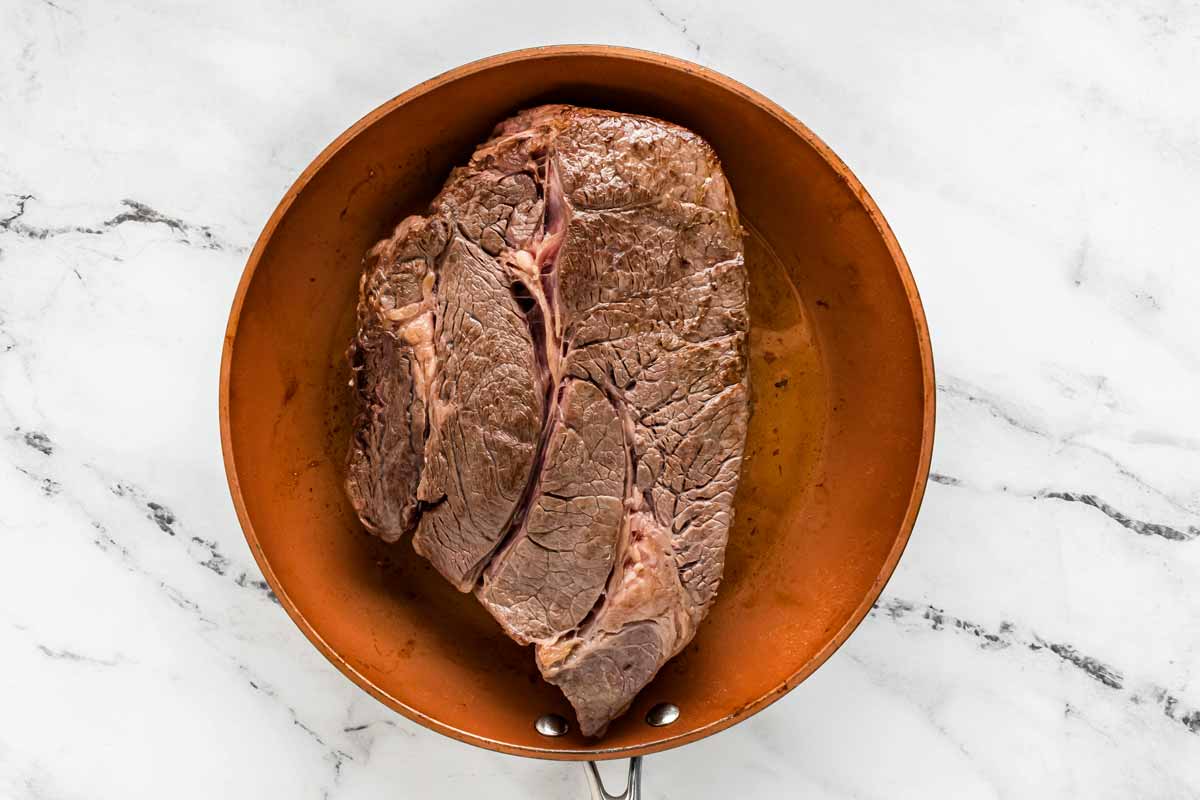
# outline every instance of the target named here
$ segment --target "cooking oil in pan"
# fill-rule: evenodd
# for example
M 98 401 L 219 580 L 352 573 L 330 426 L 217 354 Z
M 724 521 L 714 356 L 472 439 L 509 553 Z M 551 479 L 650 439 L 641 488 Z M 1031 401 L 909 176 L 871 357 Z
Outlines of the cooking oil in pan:
M 729 536 L 723 592 L 732 591 L 742 576 L 753 572 L 754 563 L 770 553 L 776 533 L 781 533 L 818 478 L 829 407 L 827 380 L 812 319 L 790 276 L 789 269 L 753 225 L 743 220 L 746 229 L 745 256 L 750 282 L 750 338 L 752 410 L 741 478 L 735 504 L 735 525 Z

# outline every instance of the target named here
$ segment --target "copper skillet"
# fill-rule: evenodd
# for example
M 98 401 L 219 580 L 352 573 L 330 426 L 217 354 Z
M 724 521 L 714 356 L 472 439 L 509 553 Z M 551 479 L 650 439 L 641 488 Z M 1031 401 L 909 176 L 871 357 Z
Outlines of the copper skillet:
M 828 658 L 862 620 L 894 569 L 913 527 L 926 484 L 933 439 L 935 394 L 929 335 L 916 288 L 900 248 L 876 205 L 849 169 L 812 132 L 774 103 L 725 76 L 684 61 L 643 51 L 603 46 L 558 46 L 511 52 L 465 65 L 421 84 L 374 110 L 327 146 L 290 188 L 257 240 L 236 293 L 225 337 L 220 387 L 221 442 L 233 501 L 252 552 L 287 613 L 319 650 L 350 679 L 389 707 L 434 730 L 473 745 L 527 757 L 589 761 L 649 754 L 697 740 L 744 720 L 795 687 Z M 345 349 L 351 335 L 361 255 L 403 215 L 420 210 L 499 119 L 544 100 L 649 114 L 682 124 L 706 137 L 721 157 L 747 229 L 747 261 L 752 287 L 752 376 L 755 404 L 721 596 L 693 643 L 667 666 L 601 740 L 584 739 L 574 730 L 552 739 L 534 729 L 541 714 L 573 715 L 559 692 L 539 679 L 530 651 L 510 641 L 470 596 L 457 594 L 405 545 L 387 547 L 363 534 L 341 490 L 350 415 Z M 679 720 L 662 728 L 646 724 L 647 711 L 664 700 L 681 708 Z

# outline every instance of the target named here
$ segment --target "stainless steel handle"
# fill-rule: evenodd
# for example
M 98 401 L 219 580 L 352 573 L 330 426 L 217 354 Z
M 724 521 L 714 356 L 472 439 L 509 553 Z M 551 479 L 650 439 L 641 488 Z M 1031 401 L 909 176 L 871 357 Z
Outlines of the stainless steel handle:
M 595 762 L 585 762 L 585 772 L 589 787 L 591 800 L 641 800 L 641 768 L 642 756 L 630 758 L 626 790 L 618 795 L 610 794 L 605 789 L 601 780 L 597 766 Z

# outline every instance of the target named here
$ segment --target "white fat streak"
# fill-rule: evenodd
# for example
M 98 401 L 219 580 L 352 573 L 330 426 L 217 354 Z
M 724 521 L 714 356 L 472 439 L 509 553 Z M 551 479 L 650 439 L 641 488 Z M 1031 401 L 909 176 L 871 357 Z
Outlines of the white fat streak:
M 530 249 L 521 249 L 513 252 L 507 262 L 538 305 L 547 328 L 543 343 L 552 385 L 558 386 L 562 376 L 561 331 L 558 317 L 545 293 L 540 277 L 541 254 L 546 246 L 544 242 L 539 242 Z
M 434 276 L 431 272 L 426 274 L 422 282 L 422 300 L 397 308 L 382 310 L 380 316 L 396 324 L 393 328 L 395 335 L 412 348 L 414 389 L 418 398 L 429 407 L 430 393 L 437 367 L 437 358 L 434 343 L 435 324 L 434 317 Z

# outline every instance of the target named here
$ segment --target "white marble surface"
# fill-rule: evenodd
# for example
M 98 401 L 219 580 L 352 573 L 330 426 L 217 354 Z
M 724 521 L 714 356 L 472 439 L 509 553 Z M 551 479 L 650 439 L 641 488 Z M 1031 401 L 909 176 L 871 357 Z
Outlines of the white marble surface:
M 783 701 L 727 733 L 647 761 L 647 797 L 962 798 L 1200 798 L 1200 142 L 1200 7 L 1191 2 L 1106 1 L 741 4 L 721 8 L 693 0 L 512 4 L 0 0 L 0 716 L 0 797 L 17 800 L 91 798 L 224 798 L 583 797 L 580 768 L 505 757 L 458 745 L 398 717 L 357 690 L 316 653 L 264 592 L 230 507 L 219 453 L 216 404 L 220 334 L 248 248 L 287 185 L 325 144 L 366 111 L 418 81 L 473 58 L 526 45 L 586 41 L 634 45 L 691 58 L 759 88 L 807 122 L 851 165 L 884 209 L 909 257 L 927 307 L 939 371 L 939 427 L 932 483 L 912 542 L 879 607 L 831 662 Z

